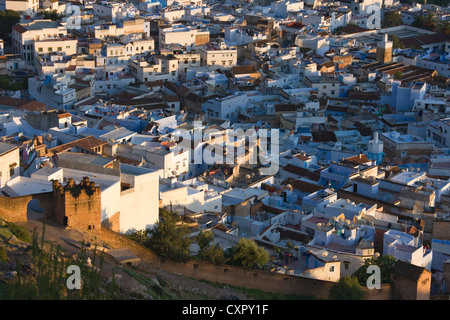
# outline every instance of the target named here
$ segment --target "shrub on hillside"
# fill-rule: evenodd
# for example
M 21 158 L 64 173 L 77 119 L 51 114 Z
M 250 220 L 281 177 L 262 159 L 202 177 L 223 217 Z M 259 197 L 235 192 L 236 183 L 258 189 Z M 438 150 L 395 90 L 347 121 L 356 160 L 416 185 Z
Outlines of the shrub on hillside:
M 7 255 L 6 250 L 4 247 L 0 247 L 0 262 L 3 261 L 7 261 L 8 259 Z
M 16 238 L 22 241 L 27 243 L 31 243 L 32 241 L 32 239 L 29 233 L 24 227 L 11 223 L 9 223 L 7 227 L 14 235 Z

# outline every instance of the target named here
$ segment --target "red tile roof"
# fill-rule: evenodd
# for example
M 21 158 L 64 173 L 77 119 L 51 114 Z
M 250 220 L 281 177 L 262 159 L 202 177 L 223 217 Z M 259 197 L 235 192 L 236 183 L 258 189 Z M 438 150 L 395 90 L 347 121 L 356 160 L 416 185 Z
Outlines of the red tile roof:
M 12 29 L 21 34 L 27 31 L 27 29 L 21 25 L 19 24 L 17 24 L 13 26 Z
M 71 142 L 49 149 L 49 153 L 55 154 L 64 152 L 74 147 L 78 147 L 86 150 L 93 151 L 93 148 L 99 147 L 108 144 L 104 141 L 99 139 L 92 136 L 90 136 Z

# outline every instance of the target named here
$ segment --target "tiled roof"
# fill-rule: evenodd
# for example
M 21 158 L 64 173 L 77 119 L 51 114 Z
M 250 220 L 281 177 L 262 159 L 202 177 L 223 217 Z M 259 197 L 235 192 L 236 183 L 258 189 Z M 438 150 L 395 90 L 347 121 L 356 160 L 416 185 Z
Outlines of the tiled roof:
M 391 273 L 408 279 L 410 280 L 417 281 L 420 277 L 426 270 L 425 268 L 417 266 L 401 260 L 397 260 L 395 264 L 393 266 L 391 270 Z
M 289 164 L 282 168 L 286 171 L 295 174 L 299 176 L 305 177 L 309 179 L 314 181 L 318 181 L 320 178 L 320 174 L 316 172 L 313 172 L 303 168 L 290 164 Z
M 12 29 L 21 34 L 27 31 L 27 29 L 21 25 L 19 24 L 17 24 L 13 26 Z
M 69 113 L 60 113 L 62 114 L 58 114 L 58 118 L 60 118 L 58 119 L 71 117 L 73 116 Z
M 325 187 L 297 179 L 289 178 L 284 181 L 284 185 L 290 184 L 293 188 L 302 192 L 306 192 L 311 193 L 324 189 L 325 189 Z
M 232 67 L 232 70 L 233 74 L 243 74 L 252 73 L 256 73 L 257 71 L 255 67 L 256 66 L 250 65 L 245 65 L 241 66 L 236 66 Z
M 329 141 L 333 142 L 337 142 L 337 140 L 334 132 L 332 131 L 319 131 L 317 132 L 312 132 L 311 134 L 314 142 L 329 142 Z
M 360 154 L 358 155 L 346 158 L 342 161 L 345 162 L 343 163 L 348 162 L 362 164 L 372 161 L 364 154 Z
M 71 142 L 52 148 L 48 150 L 50 154 L 51 153 L 55 154 L 63 152 L 68 150 L 74 147 L 78 147 L 82 149 L 88 150 L 92 150 L 93 148 L 105 145 L 108 143 L 104 141 L 94 137 L 95 136 L 89 136 L 84 138 Z

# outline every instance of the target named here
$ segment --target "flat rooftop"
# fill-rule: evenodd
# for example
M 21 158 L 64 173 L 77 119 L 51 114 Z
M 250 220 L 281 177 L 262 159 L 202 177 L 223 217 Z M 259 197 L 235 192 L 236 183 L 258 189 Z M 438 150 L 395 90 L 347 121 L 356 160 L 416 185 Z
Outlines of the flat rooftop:
M 21 176 L 17 176 L 19 177 L 14 178 L 7 182 L 5 186 L 2 190 L 7 193 L 11 197 L 24 196 L 26 195 L 44 193 L 53 191 L 52 181 L 39 180 Z

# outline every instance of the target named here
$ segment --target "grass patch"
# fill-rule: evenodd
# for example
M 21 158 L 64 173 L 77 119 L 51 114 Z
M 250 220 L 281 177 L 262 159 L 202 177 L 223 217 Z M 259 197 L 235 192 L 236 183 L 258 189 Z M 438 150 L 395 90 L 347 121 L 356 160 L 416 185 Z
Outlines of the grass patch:
M 205 280 L 199 280 L 215 287 L 223 289 L 224 288 L 228 288 L 242 293 L 249 298 L 257 300 L 320 300 L 312 296 L 298 295 L 290 295 L 278 293 L 264 291 L 259 289 L 252 289 L 241 287 L 237 287 L 229 285 L 218 283 L 213 282 Z
M 0 247 L 0 262 L 3 261 L 7 261 L 8 259 L 5 247 L 1 246 Z
M 17 225 L 13 223 L 9 223 L 7 226 L 7 227 L 16 237 L 18 239 L 22 241 L 27 243 L 31 243 L 32 241 L 32 239 L 28 231 L 22 226 Z
M 14 235 L 8 228 L 4 227 L 0 227 L 0 239 L 3 240 L 7 240 L 11 238 L 11 236 L 15 236 Z
M 168 300 L 172 300 L 175 298 L 161 286 L 158 285 L 154 282 L 148 277 L 128 268 L 123 268 L 122 270 L 128 274 L 141 284 L 143 285 L 147 288 L 148 292 L 154 299 Z
M 0 301 L 5 300 L 8 298 L 8 288 L 7 284 L 0 282 Z

